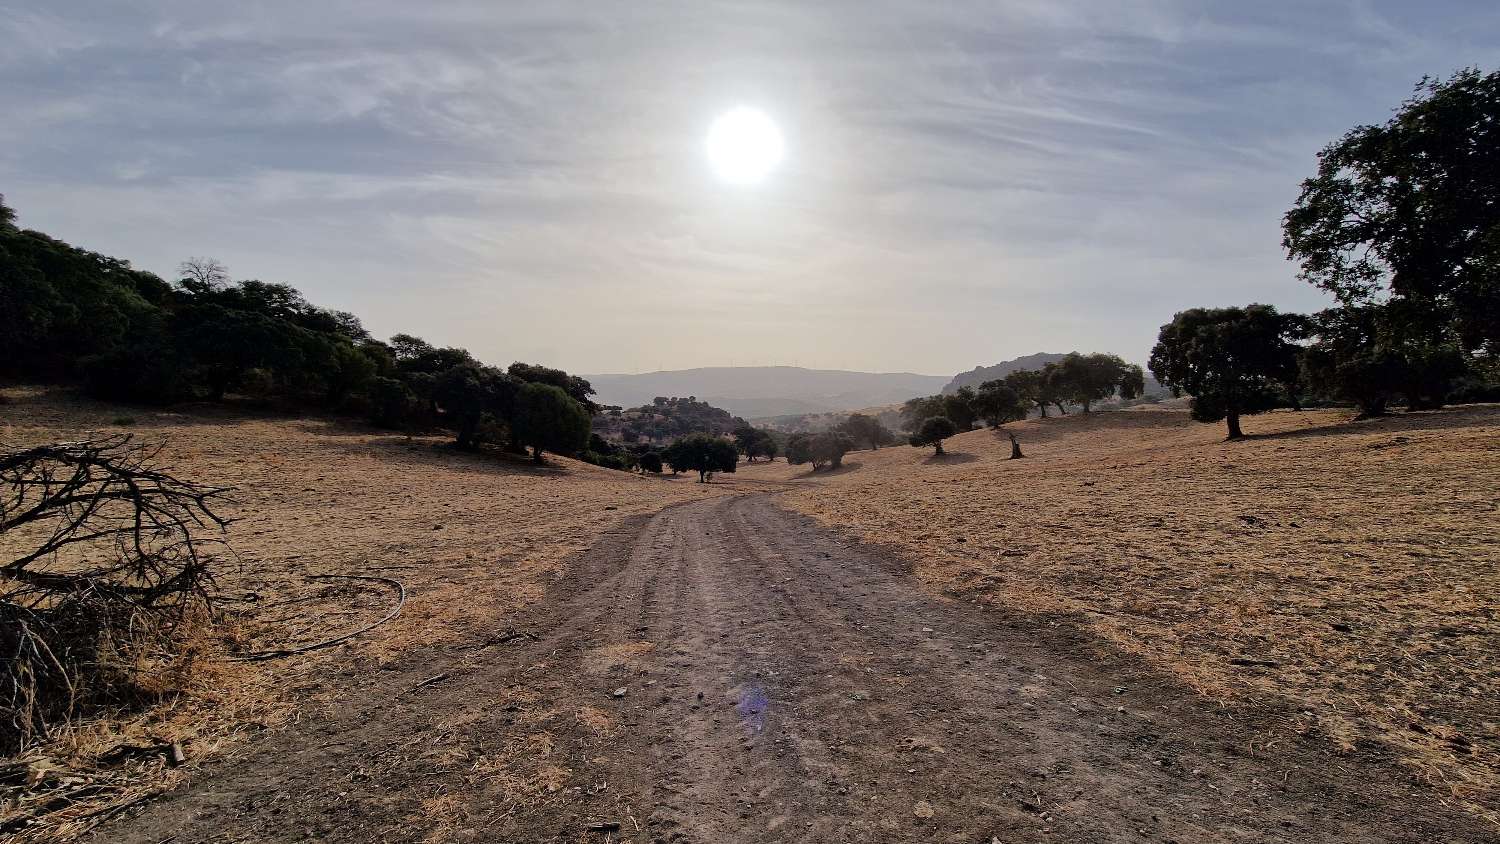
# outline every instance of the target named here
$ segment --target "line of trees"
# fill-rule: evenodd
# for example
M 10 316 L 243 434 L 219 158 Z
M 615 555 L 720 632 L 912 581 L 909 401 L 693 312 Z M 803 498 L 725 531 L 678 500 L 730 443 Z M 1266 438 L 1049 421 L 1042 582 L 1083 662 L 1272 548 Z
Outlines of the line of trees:
M 417 337 L 400 333 L 386 343 L 372 338 L 353 314 L 314 306 L 289 285 L 252 280 L 233 281 L 225 267 L 213 259 L 193 258 L 183 263 L 174 284 L 130 266 L 128 262 L 83 250 L 41 233 L 16 227 L 14 211 L 0 199 L 0 376 L 77 383 L 97 398 L 159 405 L 188 400 L 222 401 L 229 393 L 366 416 L 377 425 L 409 431 L 436 428 L 453 430 L 459 448 L 473 449 L 489 443 L 531 453 L 539 461 L 544 453 L 579 454 L 588 446 L 593 389 L 584 379 L 550 367 L 518 362 L 503 370 L 486 365 L 461 348 L 438 348 Z
M 734 443 L 739 453 L 744 455 L 748 462 L 754 462 L 758 457 L 773 461 L 780 451 L 780 443 L 772 432 L 746 424 L 736 428 L 733 433 Z
M 943 441 L 957 433 L 972 430 L 979 421 L 993 428 L 1025 418 L 1034 408 L 1044 417 L 1052 406 L 1065 416 L 1067 404 L 1080 405 L 1085 413 L 1092 412 L 1093 405 L 1108 398 L 1135 399 L 1143 393 L 1145 384 L 1143 368 L 1110 354 L 1083 354 L 1075 352 L 1038 370 L 1016 370 L 1002 378 L 981 383 L 978 388 L 963 386 L 953 393 L 914 398 L 904 403 L 901 413 L 902 424 L 909 433 L 908 442 L 913 446 L 934 448 L 936 454 L 943 454 Z
M 1051 406 L 1066 416 L 1068 404 L 1081 406 L 1085 413 L 1091 412 L 1095 404 L 1110 398 L 1133 399 L 1142 395 L 1145 384 L 1143 368 L 1110 354 L 1084 354 L 1073 352 L 1039 370 L 1016 370 L 1000 379 L 984 382 L 976 389 L 965 385 L 953 393 L 910 399 L 902 407 L 902 421 L 908 432 L 915 432 L 926 419 L 944 415 L 961 431 L 971 430 L 981 420 L 992 427 L 1023 418 L 1034 407 L 1044 418 Z
M 1400 401 L 1411 411 L 1439 407 L 1452 400 L 1500 400 L 1500 77 L 1467 68 L 1444 80 L 1424 78 L 1387 124 L 1357 127 L 1321 151 L 1316 175 L 1304 181 L 1297 202 L 1283 219 L 1284 247 L 1306 281 L 1335 296 L 1338 306 L 1311 315 L 1283 314 L 1266 305 L 1187 309 L 1162 328 L 1149 363 L 1154 376 L 1177 394 L 1191 395 L 1193 417 L 1204 422 L 1225 421 L 1229 439 L 1243 437 L 1239 418 L 1277 407 L 1299 407 L 1307 399 L 1353 403 L 1363 416 L 1378 416 Z

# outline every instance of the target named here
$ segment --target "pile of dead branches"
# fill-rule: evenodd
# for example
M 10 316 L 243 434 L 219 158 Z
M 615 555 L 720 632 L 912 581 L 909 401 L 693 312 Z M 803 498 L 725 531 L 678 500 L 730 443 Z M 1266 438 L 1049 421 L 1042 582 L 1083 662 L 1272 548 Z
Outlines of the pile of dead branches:
M 15 753 L 47 737 L 52 730 L 90 711 L 143 704 L 175 689 L 192 665 L 187 643 L 211 609 L 214 570 L 228 552 L 221 536 L 228 521 L 212 509 L 226 490 L 179 479 L 155 464 L 163 446 L 137 443 L 128 434 L 15 450 L 0 448 L 0 673 L 0 753 Z

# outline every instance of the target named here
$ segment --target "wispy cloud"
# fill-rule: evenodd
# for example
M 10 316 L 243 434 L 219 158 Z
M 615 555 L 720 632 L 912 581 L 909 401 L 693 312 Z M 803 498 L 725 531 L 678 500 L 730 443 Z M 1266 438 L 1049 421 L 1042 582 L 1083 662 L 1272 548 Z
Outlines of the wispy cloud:
M 1319 147 L 1357 122 L 1380 121 L 1422 75 L 1500 61 L 1500 8 L 1481 2 L 1204 3 L 1181 0 L 769 3 L 409 3 L 381 0 L 222 5 L 173 0 L 102 4 L 58 0 L 39 12 L 0 5 L 0 186 L 28 224 L 165 274 L 186 254 L 216 254 L 240 276 L 289 281 L 317 300 L 362 313 L 376 332 L 415 331 L 499 362 L 530 357 L 585 371 L 794 360 L 803 364 L 949 372 L 1040 349 L 1102 349 L 1142 359 L 1157 326 L 1182 306 L 1259 300 L 1308 309 L 1321 301 L 1280 256 L 1277 225 Z M 768 183 L 748 192 L 714 184 L 702 160 L 701 135 L 716 112 L 747 102 L 773 113 L 789 138 L 786 164 Z

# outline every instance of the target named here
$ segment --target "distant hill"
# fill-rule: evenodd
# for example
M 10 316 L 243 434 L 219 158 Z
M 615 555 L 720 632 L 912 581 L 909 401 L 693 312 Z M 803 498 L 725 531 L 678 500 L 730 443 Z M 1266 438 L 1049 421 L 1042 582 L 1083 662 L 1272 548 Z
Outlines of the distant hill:
M 901 427 L 900 414 L 901 404 L 891 404 L 881 406 L 842 411 L 805 414 L 781 415 L 768 417 L 750 418 L 749 423 L 755 426 L 785 433 L 814 432 L 827 430 L 843 422 L 855 412 L 874 417 L 888 428 L 898 431 Z
M 1039 370 L 1048 363 L 1061 361 L 1065 355 L 1060 353 L 1036 353 L 988 366 L 981 366 L 957 375 L 942 388 L 942 394 L 952 394 L 965 385 L 977 389 L 981 383 L 1002 378 L 1014 371 L 1025 370 Z
M 949 379 L 945 377 L 910 373 L 876 373 L 780 366 L 776 367 L 713 367 L 634 374 L 608 374 L 584 375 L 597 390 L 596 402 L 625 407 L 648 405 L 658 396 L 691 396 L 745 418 L 844 411 L 903 402 L 911 397 L 934 394 Z
M 1065 355 L 1057 353 L 1036 353 L 989 366 L 982 366 L 956 376 L 943 387 L 942 394 L 951 394 L 965 386 L 976 388 L 982 383 L 1002 378 L 1014 371 L 1023 370 L 1039 370 L 1049 363 L 1061 361 Z M 1145 375 L 1145 383 L 1144 396 L 1165 396 L 1170 393 L 1148 371 Z

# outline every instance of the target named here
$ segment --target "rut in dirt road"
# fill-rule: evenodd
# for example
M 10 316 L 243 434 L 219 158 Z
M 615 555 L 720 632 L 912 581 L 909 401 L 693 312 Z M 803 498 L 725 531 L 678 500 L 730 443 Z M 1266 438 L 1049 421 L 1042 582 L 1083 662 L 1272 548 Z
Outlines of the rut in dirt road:
M 1475 821 L 1437 805 L 1383 758 L 1333 757 L 1316 741 L 1265 750 L 1267 715 L 1230 717 L 1129 661 L 1103 654 L 1064 622 L 1024 621 L 925 594 L 889 555 L 844 540 L 776 507 L 770 495 L 747 495 L 671 507 L 577 558 L 530 620 L 541 641 L 464 657 L 452 652 L 361 691 L 339 717 L 287 733 L 236 766 L 208 771 L 194 787 L 111 831 L 101 840 L 156 841 L 170 829 L 178 841 L 349 840 L 768 842 L 773 841 L 1359 842 L 1493 840 Z M 453 664 L 453 680 L 408 698 L 391 693 L 443 665 Z

